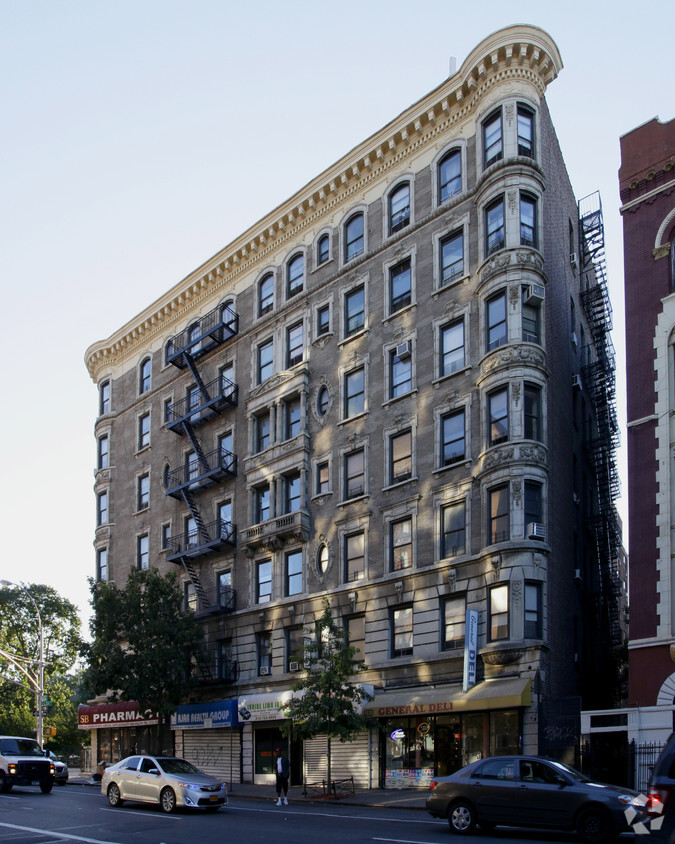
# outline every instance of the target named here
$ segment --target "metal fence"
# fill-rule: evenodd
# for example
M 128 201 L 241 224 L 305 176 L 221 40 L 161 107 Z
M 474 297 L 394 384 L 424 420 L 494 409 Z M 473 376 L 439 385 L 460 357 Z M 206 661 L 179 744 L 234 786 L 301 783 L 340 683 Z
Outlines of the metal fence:
M 604 745 L 587 742 L 580 747 L 579 767 L 587 776 L 598 781 L 629 787 L 641 792 L 646 792 L 655 764 L 664 745 L 657 742 L 638 744 L 634 741 Z

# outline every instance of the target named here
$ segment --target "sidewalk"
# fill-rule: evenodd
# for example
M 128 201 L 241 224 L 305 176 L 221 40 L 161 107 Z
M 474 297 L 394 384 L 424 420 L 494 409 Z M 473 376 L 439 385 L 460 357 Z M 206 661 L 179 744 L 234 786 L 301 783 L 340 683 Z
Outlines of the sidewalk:
M 288 794 L 289 804 L 317 803 L 332 807 L 347 805 L 370 806 L 374 808 L 399 809 L 424 809 L 428 789 L 357 789 L 355 793 L 336 799 L 327 799 L 315 794 L 304 796 L 302 786 L 290 786 Z M 234 783 L 230 789 L 228 784 L 230 799 L 267 799 L 271 804 L 276 802 L 276 793 L 273 785 L 258 785 L 247 783 Z M 92 783 L 90 774 L 84 774 L 78 769 L 70 769 L 69 784 L 84 785 L 100 788 L 99 783 Z

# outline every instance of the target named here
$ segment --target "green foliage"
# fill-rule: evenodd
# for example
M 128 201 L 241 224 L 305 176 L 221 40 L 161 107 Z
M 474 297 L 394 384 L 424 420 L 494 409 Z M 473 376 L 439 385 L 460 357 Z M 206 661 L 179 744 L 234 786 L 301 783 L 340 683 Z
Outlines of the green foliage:
M 114 583 L 90 581 L 91 601 L 94 613 L 90 626 L 93 642 L 87 649 L 88 668 L 85 673 L 85 685 L 93 695 L 108 692 L 108 700 L 138 701 L 141 708 L 167 716 L 185 696 L 190 688 L 191 656 L 199 646 L 203 632 L 191 612 L 180 610 L 182 596 L 173 573 L 162 576 L 155 568 L 144 570 L 132 570 L 124 587 L 119 589 Z
M 325 734 L 328 738 L 327 780 L 331 782 L 331 739 L 337 738 L 342 742 L 350 741 L 367 727 L 367 719 L 359 712 L 362 702 L 371 700 L 372 696 L 351 678 L 364 670 L 364 666 L 356 660 L 357 649 L 350 645 L 346 639 L 344 630 L 336 624 L 332 616 L 330 601 L 325 597 L 323 612 L 314 630 L 306 631 L 318 635 L 304 646 L 304 659 L 308 669 L 305 676 L 291 685 L 294 691 L 304 691 L 303 696 L 291 700 L 284 710 L 288 719 L 282 727 L 282 731 L 286 736 L 292 731 L 294 736 L 305 739 L 311 739 Z
M 27 584 L 25 589 L 32 597 L 39 610 L 43 628 L 44 648 L 44 678 L 45 696 L 53 703 L 44 720 L 46 724 L 57 727 L 57 737 L 52 743 L 65 752 L 78 750 L 84 736 L 77 731 L 77 709 L 73 699 L 73 678 L 66 676 L 82 651 L 83 643 L 80 637 L 81 625 L 77 608 L 69 601 L 61 597 L 52 587 L 38 584 Z M 35 672 L 39 658 L 39 625 L 35 607 L 24 590 L 13 587 L 0 588 L 0 650 L 16 659 L 31 673 Z M 0 655 L 0 733 L 34 736 L 36 727 L 36 694 L 14 683 L 31 684 L 9 658 Z

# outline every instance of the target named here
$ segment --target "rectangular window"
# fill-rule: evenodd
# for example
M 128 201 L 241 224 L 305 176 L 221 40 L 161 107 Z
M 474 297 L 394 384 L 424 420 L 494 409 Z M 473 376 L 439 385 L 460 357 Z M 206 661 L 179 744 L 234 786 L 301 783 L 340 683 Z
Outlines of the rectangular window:
M 392 484 L 407 480 L 412 477 L 412 432 L 409 430 L 390 436 L 390 483 Z
M 399 345 L 396 349 L 392 349 L 389 354 L 390 374 L 390 398 L 396 398 L 411 392 L 412 388 L 412 357 L 411 348 L 412 344 L 408 341 Z
M 390 523 L 390 571 L 396 571 L 412 567 L 412 516 Z
M 488 395 L 488 407 L 489 445 L 492 446 L 509 440 L 509 433 L 508 394 L 508 388 L 503 388 Z
M 524 388 L 524 438 L 541 441 L 542 437 L 541 424 L 541 388 L 535 385 L 525 383 Z
M 266 560 L 257 563 L 256 572 L 256 602 L 259 603 L 269 602 L 271 600 L 272 584 L 272 564 L 271 560 Z
M 302 550 L 289 552 L 285 556 L 285 565 L 286 569 L 285 574 L 286 596 L 299 594 L 303 591 L 302 572 Z
M 162 550 L 167 550 L 169 547 L 171 536 L 171 523 L 166 523 L 161 526 L 161 546 Z
M 441 448 L 440 461 L 440 466 L 447 466 L 464 460 L 466 456 L 465 427 L 465 409 L 446 414 L 441 417 L 441 431 L 440 444 Z
M 536 304 L 532 304 L 525 301 L 525 292 L 529 288 L 523 288 L 522 317 L 522 338 L 524 342 L 540 343 L 540 337 L 539 318 L 540 308 Z
M 235 594 L 232 585 L 232 571 L 218 572 L 217 581 L 218 607 L 226 609 L 235 609 Z
M 543 524 L 542 501 L 542 484 L 531 481 L 525 481 L 524 486 L 524 518 L 526 531 L 530 531 L 529 525 L 533 523 L 538 524 Z
M 184 531 L 185 547 L 188 549 L 198 547 L 201 541 L 200 532 L 194 517 L 190 516 L 185 519 L 184 524 Z
M 254 423 L 255 431 L 255 452 L 260 452 L 268 448 L 271 443 L 270 436 L 270 412 L 265 412 L 255 417 Z
M 451 558 L 466 553 L 466 505 L 464 500 L 446 505 L 441 508 L 441 559 Z
M 218 516 L 218 524 L 221 538 L 227 538 L 232 530 L 232 501 L 229 499 L 219 503 L 217 508 Z
M 97 467 L 99 470 L 107 468 L 109 465 L 109 439 L 108 435 L 102 435 L 98 440 L 98 444 Z
M 325 494 L 330 491 L 330 467 L 328 461 L 322 461 L 316 465 L 316 483 L 315 487 L 317 495 Z
M 355 649 L 354 659 L 358 662 L 363 662 L 365 659 L 365 641 L 366 635 L 365 626 L 365 615 L 345 617 L 344 621 L 346 634 L 349 645 Z
M 500 198 L 487 207 L 485 213 L 486 243 L 486 257 L 505 247 L 505 228 L 504 199 Z
M 359 497 L 365 494 L 365 453 L 364 449 L 360 449 L 345 455 L 345 499 L 350 499 Z
M 363 532 L 359 532 L 345 537 L 344 556 L 345 582 L 350 582 L 364 579 L 365 575 L 365 536 Z
M 392 657 L 398 657 L 413 654 L 413 611 L 412 607 L 394 608 L 391 612 L 391 653 Z
M 464 596 L 458 597 L 452 597 L 443 598 L 442 605 L 442 650 L 459 650 L 464 649 L 466 608 Z
M 303 361 L 303 322 L 287 328 L 287 369 Z
M 344 384 L 345 408 L 344 418 L 350 418 L 355 416 L 364 412 L 365 408 L 365 369 L 361 368 L 346 374 Z
M 271 674 L 272 668 L 272 636 L 270 632 L 256 633 L 256 645 L 258 669 L 258 673 L 261 675 Z
M 149 568 L 149 536 L 145 534 L 137 537 L 137 568 L 143 570 Z
M 295 628 L 287 628 L 285 632 L 286 644 L 286 671 L 296 671 L 301 669 L 304 664 L 304 642 L 305 640 L 303 628 L 299 627 Z
M 231 430 L 218 437 L 218 451 L 220 459 L 220 464 L 222 468 L 234 475 L 237 470 L 237 463 L 235 455 L 233 453 L 233 434 Z
M 489 598 L 489 641 L 495 641 L 509 639 L 509 592 L 508 585 L 500 585 L 490 589 Z
M 461 277 L 464 272 L 464 245 L 463 232 L 459 231 L 444 238 L 440 242 L 440 285 L 443 286 L 448 284 Z
M 220 391 L 224 397 L 234 397 L 236 386 L 234 382 L 234 365 L 232 362 L 221 368 L 219 372 L 220 386 Z
M 325 305 L 318 308 L 317 313 L 317 336 L 321 336 L 330 332 L 330 309 L 329 305 Z
M 483 125 L 483 152 L 484 168 L 501 159 L 503 154 L 502 139 L 502 124 L 501 111 L 498 111 L 485 121 Z
M 528 246 L 537 247 L 536 228 L 536 201 L 533 197 L 521 193 L 520 198 L 520 244 Z
M 108 552 L 107 548 L 102 548 L 97 551 L 97 558 L 96 562 L 97 570 L 97 581 L 108 581 Z
M 362 286 L 351 291 L 345 295 L 345 323 L 344 332 L 346 338 L 363 329 L 365 325 L 365 288 Z
M 260 523 L 266 521 L 270 518 L 270 488 L 268 483 L 254 490 L 254 515 L 255 523 Z
M 198 600 L 194 583 L 190 581 L 184 583 L 184 605 L 185 611 L 189 611 L 196 612 L 198 608 Z
M 524 634 L 525 638 L 536 639 L 542 639 L 542 617 L 541 604 L 542 589 L 540 583 L 525 583 L 525 605 Z
M 301 415 L 301 402 L 299 396 L 284 402 L 284 417 L 285 439 L 291 439 L 300 433 Z
M 185 454 L 185 475 L 187 480 L 194 481 L 199 477 L 201 469 L 199 459 L 196 454 L 195 451 L 191 450 Z
M 464 320 L 459 320 L 440 328 L 439 345 L 440 356 L 439 363 L 439 377 L 445 377 L 465 367 L 465 347 Z
M 108 523 L 108 492 L 101 492 L 97 498 L 97 526 L 101 526 Z
M 137 497 L 137 510 L 147 509 L 149 506 L 150 484 L 149 475 L 143 475 L 138 478 Z
M 510 537 L 509 502 L 509 491 L 507 485 L 501 485 L 489 491 L 489 509 L 488 542 L 493 543 L 507 541 Z
M 506 303 L 506 294 L 502 292 L 488 301 L 486 310 L 487 324 L 487 350 L 489 351 L 499 347 L 507 342 Z
M 262 383 L 273 374 L 274 369 L 273 354 L 273 340 L 271 339 L 257 346 L 257 376 L 258 384 Z
M 411 260 L 407 259 L 389 270 L 389 278 L 390 310 L 392 314 L 401 309 L 410 305 L 412 300 Z
M 517 131 L 518 155 L 530 157 L 534 157 L 534 116 L 533 112 L 523 106 L 519 105 L 517 111 Z
M 284 512 L 288 514 L 299 511 L 301 507 L 301 476 L 299 471 L 285 476 L 283 480 L 284 498 Z
M 173 402 L 171 398 L 168 398 L 164 400 L 163 406 L 164 408 L 164 413 L 163 420 L 165 424 L 173 420 L 173 415 L 172 408 Z
M 138 450 L 148 447 L 150 444 L 150 413 L 142 414 L 138 419 Z
M 100 385 L 99 392 L 99 416 L 110 412 L 110 381 L 105 381 Z

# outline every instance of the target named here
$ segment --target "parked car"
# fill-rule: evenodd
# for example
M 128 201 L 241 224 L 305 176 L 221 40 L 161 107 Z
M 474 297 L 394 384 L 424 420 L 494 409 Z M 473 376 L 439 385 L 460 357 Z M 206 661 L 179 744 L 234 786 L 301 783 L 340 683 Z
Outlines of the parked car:
M 459 834 L 472 833 L 478 825 L 485 832 L 498 825 L 575 830 L 585 844 L 600 844 L 631 828 L 624 812 L 628 808 L 630 818 L 646 817 L 645 800 L 635 791 L 592 781 L 576 770 L 559 762 L 539 757 L 519 756 L 502 756 L 479 760 L 450 775 L 433 779 L 426 803 L 427 810 L 435 817 L 447 818 L 452 832 Z
M 675 838 L 675 733 L 673 733 L 662 750 L 654 767 L 650 780 L 648 790 L 647 808 L 649 820 L 648 826 L 651 837 L 655 837 L 660 841 L 670 841 Z
M 229 802 L 225 782 L 200 771 L 187 761 L 176 757 L 130 756 L 104 770 L 101 781 L 101 793 L 106 795 L 111 806 L 118 807 L 126 800 L 159 804 L 163 811 L 169 813 L 180 807 L 203 808 L 207 811 L 215 811 Z
M 69 774 L 68 765 L 59 759 L 54 752 L 50 750 L 46 750 L 44 753 L 47 758 L 51 760 L 55 768 L 54 781 L 57 785 L 63 786 L 68 782 Z

